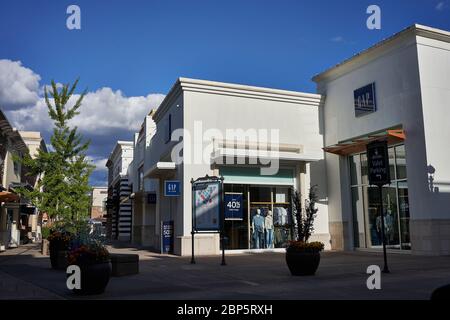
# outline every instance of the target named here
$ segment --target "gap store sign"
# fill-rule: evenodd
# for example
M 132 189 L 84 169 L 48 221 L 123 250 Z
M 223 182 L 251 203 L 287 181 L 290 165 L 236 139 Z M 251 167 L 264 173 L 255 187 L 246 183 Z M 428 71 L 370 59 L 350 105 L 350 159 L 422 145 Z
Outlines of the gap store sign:
M 171 180 L 173 181 L 165 181 L 164 184 L 164 191 L 165 189 L 164 195 L 167 197 L 176 197 L 180 196 L 181 192 L 181 188 L 180 181 L 176 180 Z
M 358 89 L 354 91 L 354 100 L 355 116 L 357 117 L 362 116 L 369 113 L 375 112 L 377 109 L 376 103 L 376 99 L 375 82 L 368 85 Z

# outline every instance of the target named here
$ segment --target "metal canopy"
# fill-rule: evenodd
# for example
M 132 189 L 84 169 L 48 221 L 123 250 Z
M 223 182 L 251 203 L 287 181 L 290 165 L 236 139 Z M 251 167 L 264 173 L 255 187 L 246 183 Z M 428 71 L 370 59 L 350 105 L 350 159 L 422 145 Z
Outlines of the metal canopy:
M 406 138 L 405 133 L 403 129 L 394 129 L 390 130 L 387 130 L 377 133 L 346 141 L 333 145 L 323 148 L 325 152 L 326 152 L 338 155 L 347 155 L 364 151 L 368 143 L 378 140 L 386 139 L 389 144 L 393 144 L 403 142 Z

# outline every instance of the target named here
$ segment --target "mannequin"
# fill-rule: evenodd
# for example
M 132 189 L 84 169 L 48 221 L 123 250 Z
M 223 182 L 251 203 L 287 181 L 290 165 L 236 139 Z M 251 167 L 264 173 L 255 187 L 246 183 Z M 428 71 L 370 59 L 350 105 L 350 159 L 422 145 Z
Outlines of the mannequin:
M 275 212 L 275 221 L 277 225 L 282 226 L 286 225 L 289 222 L 287 221 L 288 215 L 287 210 L 283 207 L 276 207 L 274 208 Z
M 261 216 L 261 210 L 257 209 L 255 215 L 252 220 L 252 224 L 254 241 L 254 245 L 256 249 L 260 249 L 262 247 L 264 239 L 265 220 L 263 216 Z
M 269 210 L 266 217 L 265 218 L 265 223 L 264 225 L 266 233 L 266 240 L 265 245 L 266 243 L 266 248 L 273 248 L 273 229 L 274 225 L 273 220 L 273 216 L 272 211 Z

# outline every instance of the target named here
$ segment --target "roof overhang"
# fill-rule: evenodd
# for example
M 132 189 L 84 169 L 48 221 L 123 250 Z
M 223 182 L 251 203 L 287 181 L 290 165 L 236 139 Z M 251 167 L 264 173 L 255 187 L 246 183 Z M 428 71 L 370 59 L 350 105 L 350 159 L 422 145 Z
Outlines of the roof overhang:
M 260 162 L 267 163 L 273 161 L 283 161 L 306 162 L 315 162 L 323 159 L 324 158 L 322 153 L 314 154 L 301 153 L 293 152 L 287 152 L 271 150 L 258 150 L 244 149 L 224 148 L 220 148 L 211 154 L 211 158 L 212 162 L 216 164 L 225 164 L 227 163 L 226 159 L 235 159 L 239 164 L 242 160 L 243 163 L 249 162 L 250 163 L 256 163 Z
M 157 123 L 160 121 L 172 105 L 183 92 L 192 92 L 231 96 L 265 100 L 272 101 L 278 101 L 317 107 L 321 104 L 322 96 L 318 94 L 305 93 L 301 92 L 260 87 L 221 82 L 180 77 L 174 84 L 160 105 L 152 115 L 153 120 Z
M 360 63 L 367 63 L 368 59 L 375 59 L 387 49 L 398 44 L 406 39 L 413 39 L 410 41 L 417 41 L 416 38 L 418 36 L 445 42 L 450 43 L 450 32 L 418 24 L 414 24 L 379 42 L 367 49 L 360 52 L 338 64 L 314 76 L 312 80 L 317 83 L 328 80 L 334 79 Z
M 393 144 L 400 143 L 406 139 L 405 131 L 401 129 L 394 129 L 392 130 L 387 130 L 377 133 L 342 142 L 337 144 L 325 147 L 323 151 L 330 153 L 343 156 L 356 153 L 362 152 L 366 150 L 366 146 L 371 142 L 379 140 L 387 140 L 388 144 Z
M 157 163 L 144 173 L 144 178 L 159 178 L 168 174 L 169 173 L 173 172 L 176 168 L 176 164 L 173 162 L 157 162 Z
M 0 132 L 9 139 L 10 139 L 11 143 L 11 148 L 18 152 L 28 153 L 28 148 L 20 134 L 18 130 L 12 127 L 10 123 L 1 109 L 0 110 Z

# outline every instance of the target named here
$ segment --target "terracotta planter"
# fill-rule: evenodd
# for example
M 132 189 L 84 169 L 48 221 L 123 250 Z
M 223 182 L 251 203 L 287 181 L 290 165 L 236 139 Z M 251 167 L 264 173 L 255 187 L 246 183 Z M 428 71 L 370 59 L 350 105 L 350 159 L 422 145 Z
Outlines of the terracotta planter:
M 90 295 L 99 294 L 103 293 L 109 281 L 111 274 L 111 267 L 110 260 L 106 262 L 96 263 L 79 265 L 81 273 L 81 289 L 73 289 L 74 293 L 82 295 Z
M 293 276 L 311 276 L 315 274 L 318 268 L 320 261 L 320 252 L 303 251 L 299 251 L 288 250 L 286 253 L 286 260 L 288 267 L 290 271 Z

